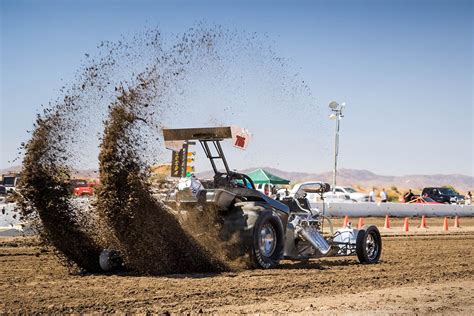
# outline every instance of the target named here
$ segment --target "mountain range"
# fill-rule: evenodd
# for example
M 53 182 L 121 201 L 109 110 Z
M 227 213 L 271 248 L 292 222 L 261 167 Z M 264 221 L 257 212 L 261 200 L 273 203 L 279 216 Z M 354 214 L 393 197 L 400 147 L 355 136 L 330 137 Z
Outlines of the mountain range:
M 359 188 L 369 189 L 374 186 L 379 189 L 384 188 L 390 188 L 394 186 L 401 190 L 410 189 L 420 190 L 425 187 L 434 186 L 444 186 L 448 185 L 453 187 L 464 195 L 468 191 L 474 191 L 474 177 L 465 175 L 455 174 L 415 175 L 393 176 L 379 175 L 367 170 L 349 169 L 339 169 L 337 175 L 337 184 L 353 186 Z M 293 183 L 315 180 L 332 183 L 332 171 L 317 173 L 294 172 L 282 170 L 270 167 L 258 167 L 241 170 L 238 172 L 248 173 L 256 169 L 261 168 L 266 170 L 275 175 L 289 180 Z M 89 170 L 77 171 L 76 177 L 98 177 L 97 171 Z M 14 167 L 0 170 L 0 175 L 12 171 L 18 172 L 20 169 L 19 165 Z M 198 178 L 209 178 L 213 175 L 212 171 L 197 173 Z
M 349 169 L 339 169 L 337 172 L 337 184 L 351 186 L 368 189 L 372 187 L 380 188 L 390 188 L 394 186 L 400 189 L 412 189 L 419 190 L 425 187 L 434 186 L 451 186 L 462 193 L 466 193 L 469 190 L 474 192 L 474 177 L 465 175 L 455 174 L 445 175 L 441 174 L 429 175 L 413 175 L 395 176 L 379 175 L 367 170 Z M 332 171 L 317 173 L 294 172 L 286 171 L 270 167 L 260 167 L 241 170 L 238 172 L 248 173 L 256 169 L 261 168 L 277 176 L 290 180 L 292 183 L 316 180 L 331 183 L 333 175 Z M 197 174 L 198 177 L 212 177 L 212 171 Z

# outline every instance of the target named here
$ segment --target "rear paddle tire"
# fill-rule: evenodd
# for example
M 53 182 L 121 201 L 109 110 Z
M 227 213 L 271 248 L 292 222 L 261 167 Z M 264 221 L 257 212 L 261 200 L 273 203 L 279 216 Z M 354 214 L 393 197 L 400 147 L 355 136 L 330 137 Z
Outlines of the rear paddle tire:
M 382 252 L 382 241 L 380 233 L 376 226 L 371 225 L 369 226 L 363 226 L 359 231 L 356 242 L 356 252 L 359 262 L 365 264 L 371 264 L 378 263 Z

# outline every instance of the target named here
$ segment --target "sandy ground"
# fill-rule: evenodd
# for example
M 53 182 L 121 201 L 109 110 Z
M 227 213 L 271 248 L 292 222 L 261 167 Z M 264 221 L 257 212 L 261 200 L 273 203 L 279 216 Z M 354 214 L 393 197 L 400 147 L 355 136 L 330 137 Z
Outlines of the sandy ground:
M 197 274 L 164 276 L 160 277 L 125 275 L 71 275 L 58 261 L 50 250 L 40 248 L 30 237 L 0 238 L 0 312 L 109 312 L 118 311 L 176 313 L 294 313 L 319 314 L 338 313 L 363 314 L 409 313 L 474 314 L 474 233 L 468 228 L 474 226 L 474 218 L 461 219 L 461 229 L 442 232 L 442 219 L 428 219 L 429 234 L 415 232 L 394 234 L 390 230 L 383 235 L 384 248 L 381 263 L 374 265 L 360 265 L 354 257 L 320 259 L 303 262 L 283 261 L 280 268 L 272 270 L 255 270 L 209 275 Z M 365 222 L 379 224 L 384 220 L 371 218 Z

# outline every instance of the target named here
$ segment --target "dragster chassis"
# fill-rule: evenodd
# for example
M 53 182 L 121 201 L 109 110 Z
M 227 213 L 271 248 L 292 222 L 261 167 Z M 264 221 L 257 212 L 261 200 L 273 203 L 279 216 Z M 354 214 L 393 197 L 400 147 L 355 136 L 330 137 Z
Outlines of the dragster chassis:
M 339 229 L 334 230 L 331 219 L 325 216 L 318 210 L 304 207 L 310 205 L 304 196 L 292 197 L 282 201 L 277 201 L 255 190 L 244 188 L 220 188 L 218 189 L 204 189 L 196 196 L 177 191 L 169 196 L 166 200 L 166 204 L 172 208 L 193 212 L 196 208 L 201 207 L 217 210 L 222 218 L 224 235 L 238 234 L 252 260 L 251 265 L 257 268 L 271 268 L 277 266 L 281 259 L 298 260 L 335 256 L 352 256 L 356 255 L 361 263 L 375 263 L 379 260 L 382 249 L 382 241 L 378 229 L 374 226 L 365 226 L 359 229 L 352 228 L 351 224 Z M 326 224 L 328 229 L 323 229 Z

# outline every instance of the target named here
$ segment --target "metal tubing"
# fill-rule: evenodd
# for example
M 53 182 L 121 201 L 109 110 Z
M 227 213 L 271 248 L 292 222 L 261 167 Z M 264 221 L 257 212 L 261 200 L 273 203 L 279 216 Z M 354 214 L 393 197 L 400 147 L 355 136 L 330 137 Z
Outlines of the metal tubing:
M 212 166 L 215 173 L 216 175 L 218 172 L 218 171 L 215 164 L 214 159 L 212 156 L 212 154 L 206 140 L 201 140 L 200 142 L 207 157 L 210 161 Z
M 298 225 L 296 229 L 296 230 L 299 236 L 303 238 L 307 241 L 319 252 L 323 255 L 327 255 L 331 249 L 330 245 L 327 242 L 322 235 L 319 234 L 314 228 L 309 226 L 307 227 L 303 227 L 299 225 Z
M 226 170 L 227 174 L 230 174 L 230 170 L 228 165 L 224 154 L 219 141 L 214 141 L 214 144 L 218 150 L 218 152 L 222 160 Z
M 339 114 L 337 114 L 336 117 L 336 127 L 335 138 L 335 142 L 334 157 L 335 155 L 334 161 L 333 180 L 333 192 L 334 194 L 336 185 L 337 167 L 338 150 L 339 142 Z

